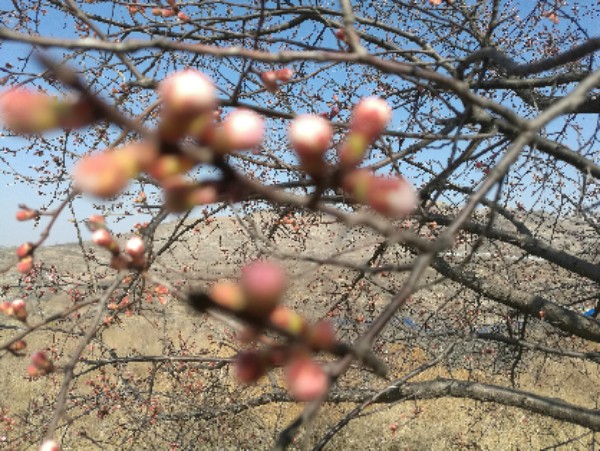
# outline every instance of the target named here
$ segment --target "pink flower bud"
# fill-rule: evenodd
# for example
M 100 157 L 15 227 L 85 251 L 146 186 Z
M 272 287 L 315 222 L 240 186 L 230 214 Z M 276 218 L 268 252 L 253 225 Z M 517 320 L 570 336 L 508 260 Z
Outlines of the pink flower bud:
M 54 440 L 52 439 L 46 439 L 41 445 L 39 449 L 39 451 L 60 451 L 61 449 L 60 445 Z
M 167 114 L 188 118 L 192 118 L 200 114 L 211 110 L 216 107 L 217 100 L 215 87 L 212 81 L 205 75 L 194 69 L 186 69 L 186 70 L 174 73 L 160 83 L 158 90 Z
M 401 176 L 396 177 L 374 177 L 369 187 L 368 198 L 369 205 L 375 210 L 383 214 L 393 218 L 402 218 L 412 213 L 417 206 L 418 200 L 417 194 L 413 186 Z
M 413 186 L 401 176 L 397 177 L 379 177 L 374 175 L 367 170 L 357 170 L 351 172 L 344 177 L 343 184 L 344 189 L 353 197 L 356 202 L 368 205 L 376 211 L 393 218 L 400 218 L 411 214 L 417 206 L 418 198 L 417 194 Z
M 392 111 L 389 105 L 383 99 L 376 97 L 370 97 L 362 99 L 354 109 L 350 127 L 351 131 L 367 134 L 371 140 L 375 140 L 384 131 L 392 116 Z
M 18 340 L 10 344 L 9 349 L 14 352 L 18 352 L 22 351 L 27 348 L 27 343 L 23 340 Z
M 16 219 L 19 221 L 25 221 L 37 218 L 39 217 L 39 213 L 37 210 L 29 209 L 21 209 L 17 211 L 16 215 Z
M 119 252 L 119 247 L 118 243 L 114 239 L 114 238 L 111 234 L 107 229 L 100 229 L 95 231 L 92 235 L 92 241 L 97 245 L 105 248 L 111 252 L 111 253 L 116 254 Z
M 21 321 L 25 322 L 27 318 L 27 313 L 26 306 L 24 300 L 20 299 L 19 299 L 12 301 L 11 306 L 13 311 L 13 315 L 18 319 Z
M 369 187 L 373 177 L 373 175 L 368 169 L 361 169 L 359 170 L 355 170 L 347 174 L 342 181 L 343 189 L 352 196 L 355 202 L 362 204 L 366 204 L 368 200 L 368 195 Z
M 83 192 L 88 193 L 95 196 L 107 198 L 115 196 L 127 186 L 131 175 L 129 168 L 124 165 L 115 152 L 108 151 L 83 157 L 77 162 L 72 175 L 76 188 Z
M 226 281 L 215 283 L 209 293 L 210 298 L 218 305 L 228 310 L 235 312 L 243 312 L 247 307 L 247 300 L 240 286 L 234 283 Z
M 148 174 L 159 181 L 164 181 L 173 176 L 183 174 L 187 172 L 195 166 L 195 161 L 185 155 L 171 154 L 167 154 L 159 157 L 147 170 Z
M 321 117 L 313 115 L 302 115 L 295 118 L 289 129 L 289 136 L 291 143 L 299 158 L 304 168 L 310 173 L 321 172 L 325 165 L 324 156 L 331 143 L 333 132 L 330 122 Z
M 265 130 L 263 117 L 251 110 L 240 108 L 228 115 L 222 123 L 223 130 L 224 144 L 228 151 L 233 150 L 251 149 L 260 145 L 263 139 Z
M 32 254 L 33 250 L 34 250 L 33 245 L 31 242 L 27 242 L 22 244 L 17 248 L 16 254 L 19 259 L 23 258 Z
M 329 386 L 328 377 L 319 364 L 310 358 L 305 356 L 299 356 L 291 361 L 286 368 L 285 376 L 287 385 L 291 395 L 295 399 L 301 402 L 313 400 L 322 396 L 327 392 Z
M 154 16 L 161 16 L 162 14 L 162 9 L 156 7 L 151 9 L 151 14 Z
M 341 29 L 337 29 L 339 30 L 336 30 L 335 35 L 337 39 L 343 42 L 346 42 L 347 37 L 346 36 L 345 30 Z
M 19 260 L 17 264 L 17 271 L 23 274 L 26 274 L 30 272 L 33 267 L 33 258 L 32 256 L 28 256 Z
M 54 368 L 53 362 L 46 356 L 45 352 L 41 351 L 37 351 L 32 354 L 31 359 L 31 364 L 46 374 L 52 372 Z
M 0 97 L 0 113 L 7 128 L 9 128 L 18 133 L 37 133 L 54 128 L 58 125 L 58 115 L 55 106 L 56 100 L 45 94 L 40 92 L 34 92 L 20 88 L 14 88 L 4 92 Z
M 138 236 L 134 236 L 128 240 L 125 247 L 125 252 L 132 257 L 139 257 L 144 255 L 145 251 L 145 246 L 142 238 Z
M 308 326 L 306 320 L 301 315 L 286 307 L 279 305 L 278 304 L 269 315 L 269 322 L 275 327 L 288 334 L 293 337 L 301 337 L 305 335 Z
M 14 314 L 12 303 L 7 301 L 3 301 L 5 302 L 0 303 L 0 312 L 5 315 L 8 316 L 13 316 Z
M 288 68 L 284 68 L 276 71 L 275 70 L 275 75 L 276 79 L 283 83 L 286 83 L 290 81 L 293 76 L 294 71 L 292 69 Z
M 269 92 L 274 93 L 277 91 L 278 87 L 277 81 L 278 77 L 274 71 L 267 71 L 260 74 L 261 78 L 261 79 L 265 87 Z
M 242 289 L 248 300 L 248 313 L 257 318 L 265 318 L 270 314 L 280 301 L 286 288 L 286 277 L 284 272 L 279 265 L 272 262 L 264 261 L 256 261 L 243 268 L 240 282 Z
M 177 18 L 183 22 L 189 23 L 191 20 L 189 16 L 182 11 L 179 11 L 177 14 Z

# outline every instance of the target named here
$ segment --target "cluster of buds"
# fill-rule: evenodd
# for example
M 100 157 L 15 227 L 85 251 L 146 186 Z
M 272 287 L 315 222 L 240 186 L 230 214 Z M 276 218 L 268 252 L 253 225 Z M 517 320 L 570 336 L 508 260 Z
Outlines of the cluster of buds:
M 395 177 L 376 176 L 370 171 L 366 169 L 358 169 L 350 172 L 345 175 L 342 183 L 345 191 L 358 203 L 370 206 L 374 210 L 387 216 L 394 218 L 402 218 L 407 216 L 413 212 L 417 205 L 418 199 L 417 194 L 413 186 L 401 176 Z
M 95 244 L 108 250 L 112 254 L 110 265 L 113 268 L 118 270 L 125 269 L 134 269 L 139 270 L 144 269 L 146 265 L 145 250 L 145 244 L 141 237 L 137 236 L 132 237 L 127 241 L 124 249 L 125 253 L 123 254 L 117 241 L 108 229 L 105 221 L 103 217 L 99 215 L 93 215 L 87 220 L 87 225 L 92 233 L 92 240 Z
M 31 242 L 27 242 L 22 244 L 17 248 L 16 255 L 18 259 L 17 265 L 17 269 L 20 273 L 25 274 L 29 273 L 33 266 L 33 255 L 35 248 Z
M 52 373 L 55 369 L 54 365 L 51 359 L 48 358 L 45 352 L 41 351 L 38 351 L 32 354 L 30 363 L 27 368 L 27 372 L 30 377 L 35 378 L 43 376 Z
M 23 322 L 27 322 L 27 313 L 26 306 L 24 300 L 20 299 L 17 299 L 11 302 L 7 301 L 0 303 L 0 313 L 5 314 L 3 315 L 14 317 Z
M 168 0 L 170 8 L 162 8 L 156 7 L 151 10 L 152 15 L 157 16 L 161 16 L 167 18 L 176 16 L 180 20 L 187 23 L 191 21 L 190 17 L 182 11 L 178 5 L 177 6 L 176 0 Z
M 292 78 L 294 73 L 292 69 L 288 68 L 278 69 L 280 70 L 270 71 L 265 71 L 260 74 L 261 79 L 265 87 L 269 92 L 274 93 L 278 91 L 280 84 L 284 84 L 289 82 Z
M 338 344 L 332 326 L 328 321 L 311 324 L 300 314 L 280 304 L 286 287 L 286 278 L 284 272 L 277 264 L 266 261 L 256 261 L 243 268 L 240 280 L 236 282 L 222 281 L 213 285 L 208 295 L 211 305 L 245 320 L 249 325 L 244 337 L 247 342 L 256 339 L 262 328 L 274 330 L 290 340 L 288 344 L 271 344 L 258 350 L 244 351 L 238 355 L 235 366 L 238 379 L 244 383 L 254 383 L 272 369 L 278 367 L 285 367 L 287 385 L 293 397 L 300 401 L 306 401 L 323 395 L 328 388 L 328 378 L 321 366 L 312 357 L 312 353 L 323 351 L 333 352 Z
M 38 133 L 56 128 L 70 129 L 84 126 L 95 120 L 95 114 L 89 100 L 84 97 L 59 99 L 42 92 L 36 92 L 21 88 L 13 88 L 4 92 L 0 97 L 0 111 L 5 125 L 17 133 L 24 134 Z

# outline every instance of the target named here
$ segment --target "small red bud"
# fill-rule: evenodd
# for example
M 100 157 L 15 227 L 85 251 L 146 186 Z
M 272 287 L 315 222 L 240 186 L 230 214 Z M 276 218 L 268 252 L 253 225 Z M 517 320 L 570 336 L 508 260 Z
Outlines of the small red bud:
M 54 440 L 52 439 L 46 439 L 41 445 L 39 449 L 39 451 L 60 451 L 61 449 L 60 445 Z
M 272 262 L 264 261 L 256 261 L 243 268 L 240 283 L 243 291 L 248 301 L 248 313 L 257 318 L 264 318 L 269 315 L 280 301 L 285 290 L 286 286 L 286 277 L 284 272 L 279 265 Z
M 25 341 L 23 340 L 18 340 L 14 342 L 9 346 L 9 349 L 14 352 L 18 352 L 23 350 L 26 349 L 27 345 Z
M 261 73 L 261 79 L 265 87 L 269 92 L 274 93 L 278 90 L 277 77 L 276 73 L 273 71 L 268 71 Z
M 27 242 L 20 245 L 17 249 L 16 254 L 19 259 L 21 259 L 32 254 L 33 250 L 34 250 L 33 245 L 31 242 Z
M 292 360 L 286 368 L 285 376 L 288 388 L 292 397 L 301 402 L 313 400 L 322 396 L 327 392 L 329 384 L 327 375 L 318 363 L 306 356 L 301 356 Z
M 0 313 L 1 313 L 7 316 L 13 316 L 14 314 L 12 303 L 8 301 L 3 301 L 5 302 L 0 303 Z
M 18 300 L 14 300 L 11 304 L 14 316 L 21 321 L 25 322 L 27 318 L 27 312 L 25 302 L 21 299 L 16 299 Z
M 36 210 L 28 209 L 21 209 L 17 211 L 16 215 L 16 219 L 19 221 L 25 221 L 38 218 L 40 213 Z
M 293 70 L 289 68 L 284 68 L 276 71 L 275 72 L 275 76 L 280 82 L 285 83 L 289 82 L 293 76 Z
M 211 289 L 209 295 L 212 300 L 217 304 L 226 309 L 235 312 L 239 312 L 244 311 L 247 307 L 247 300 L 240 286 L 234 283 L 226 281 L 215 283 Z
M 25 274 L 29 273 L 33 266 L 33 258 L 32 256 L 28 256 L 19 260 L 17 264 L 17 269 L 19 273 Z

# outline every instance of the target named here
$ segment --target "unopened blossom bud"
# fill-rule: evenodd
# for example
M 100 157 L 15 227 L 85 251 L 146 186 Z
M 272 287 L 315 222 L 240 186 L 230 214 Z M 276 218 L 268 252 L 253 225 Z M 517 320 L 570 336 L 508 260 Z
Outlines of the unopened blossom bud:
M 353 197 L 356 202 L 368 205 L 376 211 L 393 218 L 400 218 L 411 214 L 417 206 L 418 198 L 417 194 L 413 186 L 401 176 L 395 177 L 382 177 L 373 175 L 367 170 L 357 170 L 351 172 L 344 177 L 343 184 L 344 189 Z
M 111 234 L 107 229 L 100 229 L 95 231 L 92 235 L 92 241 L 97 245 L 105 248 L 111 252 L 111 253 L 116 254 L 119 252 L 119 245 Z
M 305 335 L 308 324 L 303 316 L 286 307 L 280 305 L 275 307 L 269 316 L 269 322 L 275 327 L 293 337 L 301 337 Z
M 19 221 L 25 221 L 38 218 L 40 214 L 37 210 L 23 208 L 23 209 L 18 210 L 16 214 L 16 219 Z
M 292 397 L 300 402 L 311 401 L 324 395 L 328 391 L 329 384 L 327 375 L 319 364 L 307 356 L 298 356 L 290 361 L 286 368 L 285 374 L 286 384 Z
M 18 352 L 22 351 L 27 348 L 27 343 L 23 340 L 22 339 L 14 342 L 10 344 L 9 349 L 14 352 Z
M 151 9 L 151 14 L 154 16 L 161 16 L 162 14 L 162 9 L 156 7 Z
M 209 293 L 210 298 L 218 305 L 228 310 L 235 312 L 242 312 L 247 308 L 248 302 L 240 285 L 226 281 L 222 281 L 213 285 Z
M 368 97 L 360 101 L 353 111 L 353 115 L 350 124 L 350 130 L 352 131 L 366 134 L 372 140 L 377 139 L 385 129 L 390 121 L 392 116 L 392 110 L 385 100 L 378 97 Z
M 16 254 L 19 259 L 23 258 L 27 256 L 31 255 L 34 249 L 33 245 L 31 242 L 27 242 L 22 244 L 17 248 Z
M 256 261 L 243 268 L 240 283 L 243 291 L 248 301 L 248 314 L 261 319 L 266 318 L 273 310 L 281 300 L 287 284 L 285 273 L 279 265 L 275 263 L 266 261 Z
M 284 68 L 276 71 L 275 70 L 275 75 L 277 80 L 283 83 L 286 83 L 290 81 L 293 76 L 294 71 L 292 69 L 288 68 Z
M 320 173 L 325 166 L 324 157 L 326 152 L 330 146 L 333 134 L 333 129 L 327 119 L 314 115 L 302 115 L 294 119 L 289 129 L 289 137 L 292 145 L 299 158 L 304 169 L 311 174 Z
M 394 218 L 401 218 L 410 214 L 416 209 L 418 201 L 418 197 L 415 189 L 407 180 L 400 176 L 395 177 L 375 177 L 370 184 L 368 196 L 368 204 L 375 210 L 387 216 Z
M 188 15 L 181 11 L 180 10 L 177 14 L 178 19 L 182 21 L 187 23 L 191 21 L 190 17 Z
M 341 166 L 346 169 L 350 169 L 354 168 L 364 160 L 370 145 L 370 139 L 366 134 L 357 132 L 353 130 L 348 133 L 338 151 Z
M 126 187 L 132 174 L 130 170 L 134 165 L 127 166 L 116 152 L 106 151 L 101 153 L 85 156 L 80 159 L 74 168 L 72 176 L 76 188 L 81 191 L 99 197 L 108 198 L 116 195 Z
M 216 89 L 212 81 L 204 74 L 194 69 L 188 69 L 172 74 L 160 83 L 158 90 L 165 109 L 165 114 L 186 118 L 192 118 L 197 115 L 211 110 L 215 108 L 217 102 Z
M 26 306 L 24 300 L 20 299 L 15 299 L 11 304 L 14 316 L 21 321 L 25 322 L 27 318 L 27 313 Z
M 61 449 L 60 445 L 55 440 L 51 439 L 46 439 L 41 445 L 39 449 L 39 451 L 60 451 Z
M 32 354 L 31 359 L 31 364 L 35 366 L 38 369 L 44 372 L 44 374 L 48 374 L 54 370 L 54 366 L 52 361 L 48 358 L 45 352 L 41 351 L 37 351 Z
M 131 256 L 136 256 L 143 255 L 145 251 L 145 247 L 144 242 L 140 236 L 136 236 L 129 239 L 126 244 L 125 249 L 127 253 Z
M 14 88 L 4 92 L 0 96 L 0 114 L 6 127 L 18 133 L 26 134 L 29 133 L 38 133 L 58 126 L 58 115 L 55 106 L 56 100 L 46 94 L 39 92 L 34 92 L 26 89 L 18 88 Z
M 226 117 L 222 123 L 223 135 L 222 146 L 224 151 L 241 150 L 254 148 L 260 145 L 263 140 L 265 131 L 264 124 L 264 119 L 260 115 L 249 109 L 239 108 Z
M 30 254 L 29 256 L 23 258 L 18 261 L 17 266 L 17 271 L 23 274 L 26 274 L 30 272 L 33 267 L 33 258 Z
M 268 71 L 260 73 L 261 79 L 265 87 L 269 92 L 274 93 L 276 92 L 278 88 L 278 84 L 277 83 L 278 78 L 275 72 L 273 71 Z
M 7 316 L 13 316 L 14 314 L 12 303 L 8 301 L 3 301 L 0 305 L 0 313 L 1 313 Z

